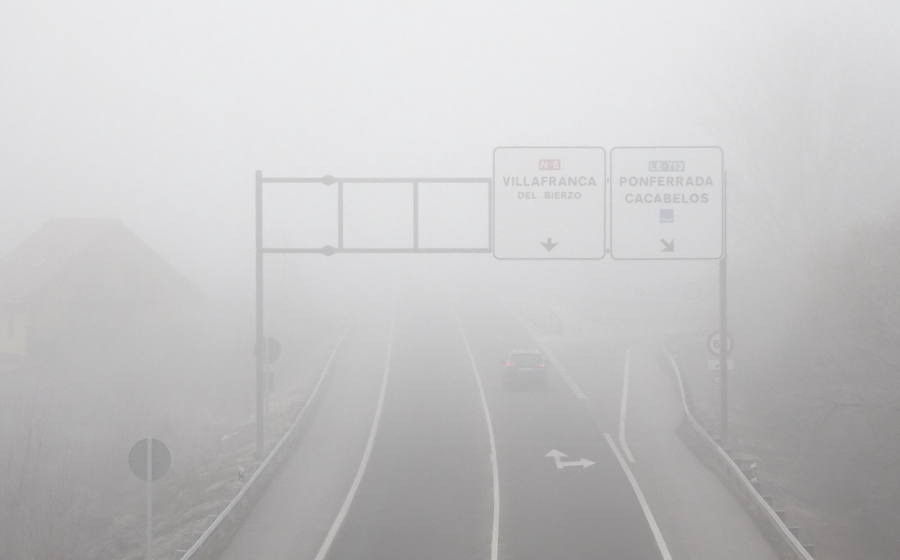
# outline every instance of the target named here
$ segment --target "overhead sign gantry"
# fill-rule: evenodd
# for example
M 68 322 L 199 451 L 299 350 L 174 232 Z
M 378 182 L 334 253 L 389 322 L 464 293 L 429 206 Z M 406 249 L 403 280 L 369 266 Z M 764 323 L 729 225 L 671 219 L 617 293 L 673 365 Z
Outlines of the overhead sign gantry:
M 727 332 L 727 281 L 725 230 L 725 176 L 723 151 L 718 147 L 621 147 L 611 149 L 608 175 L 606 151 L 600 147 L 497 147 L 493 153 L 493 177 L 401 177 L 351 178 L 326 175 L 318 177 L 265 177 L 259 170 L 256 175 L 256 348 L 265 348 L 263 257 L 273 254 L 305 253 L 329 256 L 345 253 L 407 254 L 412 253 L 492 253 L 496 259 L 529 260 L 601 260 L 609 251 L 616 260 L 716 260 L 719 264 L 720 333 Z M 334 186 L 337 200 L 337 244 L 318 247 L 265 247 L 262 234 L 264 186 L 272 183 Z M 419 208 L 420 184 L 452 184 L 472 183 L 485 185 L 485 201 L 490 207 L 491 222 L 484 245 L 473 247 L 422 247 L 419 242 Z M 344 242 L 344 184 L 410 184 L 412 203 L 412 242 L 410 246 L 382 247 L 345 247 Z M 257 352 L 257 454 L 262 456 L 264 449 L 265 352 Z M 722 403 L 722 441 L 727 438 L 727 357 L 720 355 Z M 607 237 L 607 212 L 609 216 L 609 233 Z M 611 193 L 607 210 L 607 190 Z

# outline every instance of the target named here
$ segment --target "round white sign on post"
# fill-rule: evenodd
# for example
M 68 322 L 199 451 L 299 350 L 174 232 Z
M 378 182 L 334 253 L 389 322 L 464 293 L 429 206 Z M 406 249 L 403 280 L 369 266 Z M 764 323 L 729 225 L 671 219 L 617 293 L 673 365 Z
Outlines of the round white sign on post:
M 273 364 L 278 360 L 282 352 L 282 346 L 278 339 L 270 336 L 265 338 L 264 343 L 264 360 L 266 364 Z M 259 352 L 258 348 L 254 348 L 255 355 Z
M 722 338 L 719 332 L 717 331 L 709 335 L 707 342 L 707 348 L 710 353 L 716 356 L 721 355 L 722 347 Z M 732 352 L 734 347 L 734 342 L 731 335 L 726 335 L 726 345 L 725 354 L 729 356 Z
M 167 446 L 159 440 L 155 439 L 143 439 L 135 443 L 130 452 L 128 457 L 130 469 L 135 476 L 141 480 L 148 481 L 148 478 L 153 481 L 159 480 L 167 473 L 171 466 L 172 460 L 172 456 Z M 148 453 L 152 451 L 149 468 L 151 472 L 148 472 Z

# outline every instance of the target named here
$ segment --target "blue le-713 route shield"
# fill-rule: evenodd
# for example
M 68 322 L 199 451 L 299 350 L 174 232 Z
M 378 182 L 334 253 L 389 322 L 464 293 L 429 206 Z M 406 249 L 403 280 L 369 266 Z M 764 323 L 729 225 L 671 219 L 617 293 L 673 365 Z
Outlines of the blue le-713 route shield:
M 492 187 L 493 229 L 493 255 L 500 259 L 599 259 L 604 257 L 606 251 L 605 226 L 606 154 L 602 147 L 499 147 L 494 150 Z
M 724 223 L 725 183 L 723 150 L 718 147 L 616 147 L 610 151 L 610 234 L 611 256 L 615 259 L 665 259 L 669 260 L 692 259 L 718 259 L 724 256 Z

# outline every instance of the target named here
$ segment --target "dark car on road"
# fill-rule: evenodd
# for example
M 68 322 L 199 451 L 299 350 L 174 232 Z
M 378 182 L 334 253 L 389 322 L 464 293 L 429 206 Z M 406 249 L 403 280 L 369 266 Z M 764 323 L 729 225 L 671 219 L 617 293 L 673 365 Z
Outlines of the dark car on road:
M 515 350 L 510 352 L 504 362 L 503 381 L 504 385 L 509 388 L 546 388 L 548 382 L 547 365 L 542 353 L 537 350 Z

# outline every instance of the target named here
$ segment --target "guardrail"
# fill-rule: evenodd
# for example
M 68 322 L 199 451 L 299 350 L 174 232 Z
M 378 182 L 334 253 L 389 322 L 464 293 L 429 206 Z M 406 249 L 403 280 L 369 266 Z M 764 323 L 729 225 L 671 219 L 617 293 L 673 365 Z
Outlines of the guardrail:
M 181 556 L 181 560 L 215 560 L 224 552 L 230 541 L 268 485 L 278 472 L 293 448 L 297 445 L 304 430 L 320 399 L 317 398 L 330 376 L 333 361 L 352 326 L 346 327 L 321 372 L 314 388 L 289 428 L 263 460 L 250 478 L 223 510 L 185 553 Z
M 731 456 L 720 446 L 697 420 L 692 413 L 684 381 L 679 367 L 675 359 L 667 349 L 663 351 L 671 366 L 678 382 L 685 418 L 679 430 L 679 434 L 698 457 L 718 475 L 738 498 L 775 551 L 782 560 L 814 560 L 810 550 L 799 541 L 794 529 L 789 528 L 783 518 L 783 513 L 778 513 L 760 493 Z

